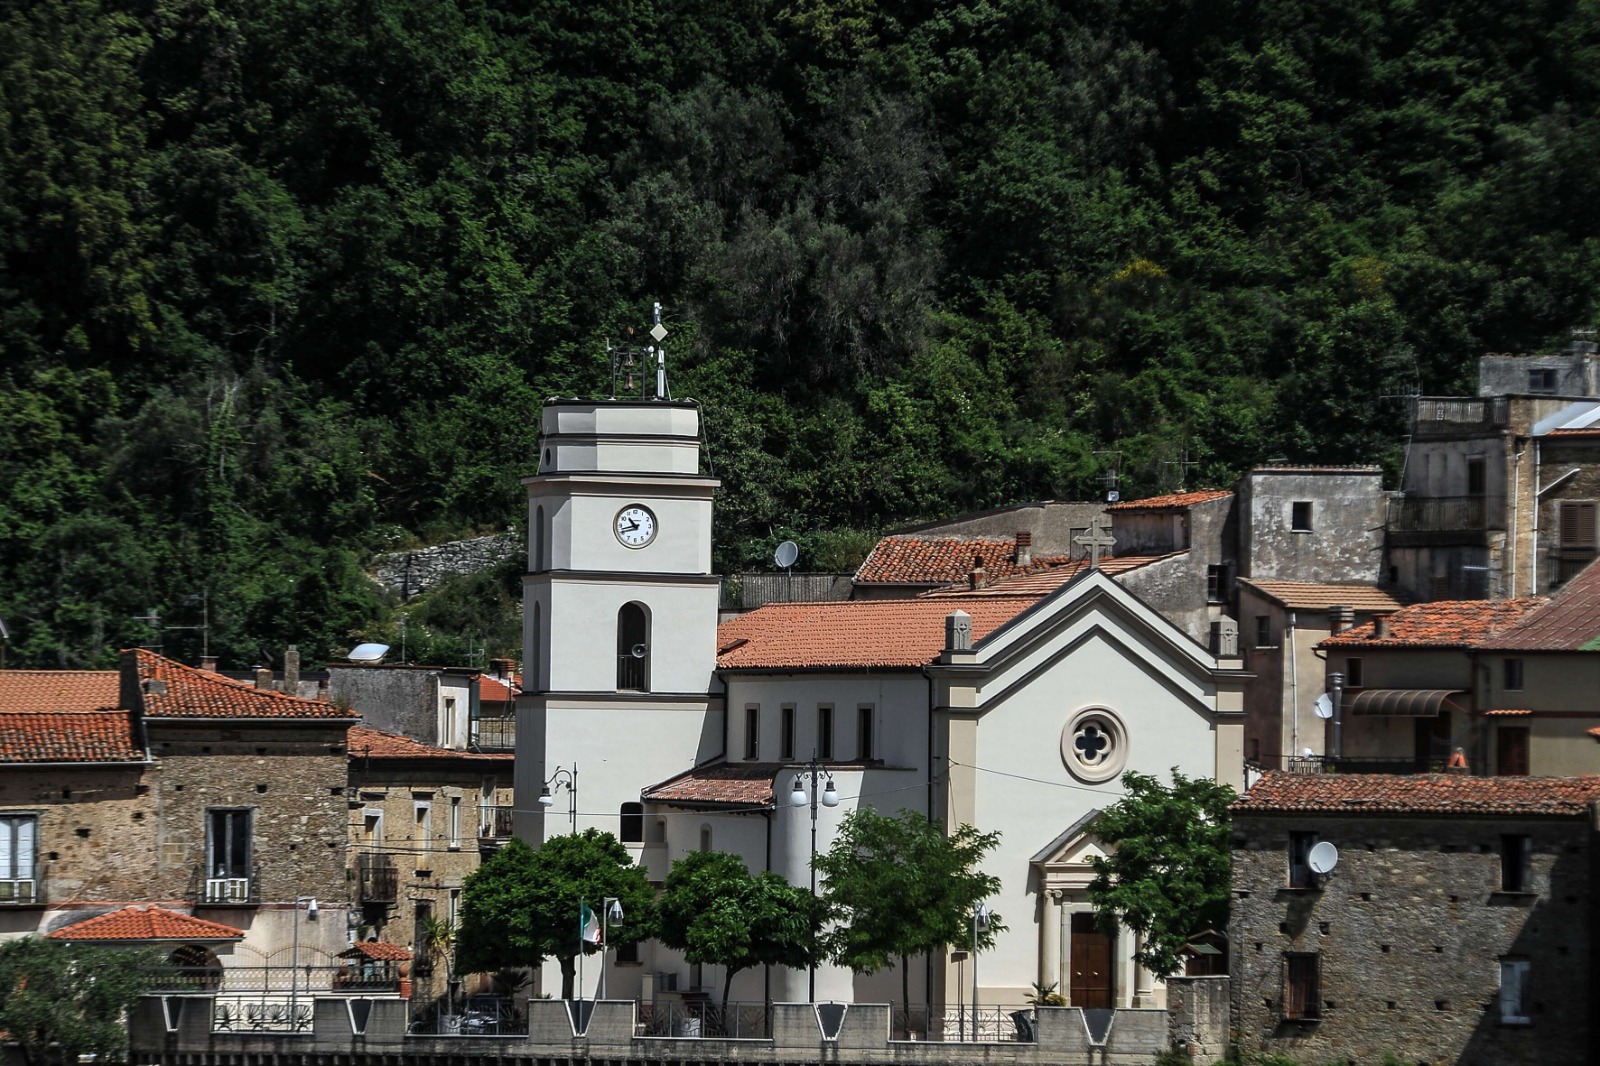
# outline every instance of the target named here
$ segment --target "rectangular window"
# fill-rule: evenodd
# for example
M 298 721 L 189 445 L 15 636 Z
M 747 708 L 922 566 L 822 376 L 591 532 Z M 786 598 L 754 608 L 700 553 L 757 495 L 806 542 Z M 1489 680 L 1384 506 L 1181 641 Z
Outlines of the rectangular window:
M 1592 550 L 1596 544 L 1596 505 L 1591 502 L 1564 502 L 1560 504 L 1559 521 L 1559 545 L 1561 549 Z
M 615 949 L 615 964 L 620 965 L 636 965 L 640 962 L 638 942 L 632 942 L 617 945 Z
M 35 898 L 36 850 L 38 814 L 7 813 L 0 815 L 0 903 L 30 902 Z
M 1228 569 L 1226 565 L 1212 565 L 1207 567 L 1207 602 L 1212 603 L 1220 603 L 1225 602 L 1228 590 L 1228 582 L 1227 577 Z
M 1271 617 L 1266 615 L 1256 615 L 1255 620 L 1255 637 L 1254 646 L 1258 648 L 1272 647 L 1272 632 Z
M 1496 772 L 1502 776 L 1527 776 L 1529 772 L 1529 729 L 1525 727 L 1513 727 L 1501 726 L 1496 728 Z
M 1528 370 L 1529 393 L 1546 394 L 1554 394 L 1557 390 L 1557 370 L 1549 368 L 1538 368 Z
M 1532 880 L 1531 861 L 1531 837 L 1525 834 L 1502 834 L 1500 845 L 1500 891 L 1521 893 L 1531 891 Z
M 1531 1024 L 1529 986 L 1530 960 L 1523 958 L 1502 958 L 1500 962 L 1500 989 L 1499 993 L 1500 1023 L 1510 1025 L 1524 1025 Z
M 450 847 L 460 848 L 461 844 L 461 801 L 459 797 L 451 797 L 449 817 L 450 818 L 449 831 Z
M 824 760 L 834 759 L 833 728 L 834 707 L 827 705 L 819 705 L 817 709 L 817 757 Z
M 745 759 L 759 759 L 759 737 L 760 709 L 758 705 L 748 705 L 745 709 Z
M 416 976 L 430 976 L 433 968 L 432 954 L 424 946 L 429 942 L 428 929 L 432 915 L 432 902 L 425 900 L 417 900 L 414 904 L 413 938 L 414 954 L 411 973 Z
M 444 702 L 444 728 L 442 732 L 443 747 L 450 748 L 455 747 L 456 729 L 456 699 L 452 697 L 445 697 Z
M 1289 836 L 1288 871 L 1289 887 L 1300 889 L 1316 887 L 1315 877 L 1309 865 L 1310 852 L 1319 840 L 1315 832 L 1292 831 Z
M 876 757 L 874 745 L 874 731 L 875 709 L 872 705 L 863 705 L 858 708 L 858 759 L 863 762 L 870 761 Z
M 620 840 L 625 843 L 642 843 L 644 839 L 644 808 L 642 803 L 634 802 L 624 802 L 620 809 Z
M 251 856 L 250 809 L 210 809 L 207 813 L 207 851 L 208 879 L 237 879 L 250 877 Z
M 1291 518 L 1291 530 L 1295 532 L 1312 532 L 1312 501 L 1296 501 L 1292 503 Z
M 1312 1020 L 1320 1018 L 1320 956 L 1315 953 L 1285 953 L 1285 971 L 1284 1018 L 1298 1020 Z
M 1519 658 L 1508 658 L 1504 660 L 1503 677 L 1503 688 L 1508 691 L 1519 691 L 1523 689 L 1523 660 Z
M 1467 484 L 1467 496 L 1472 497 L 1483 497 L 1486 492 L 1486 460 L 1482 457 L 1469 457 L 1466 462 Z
M 790 761 L 795 755 L 796 708 L 792 705 L 784 705 L 781 710 L 780 749 L 779 758 Z
M 414 807 L 414 841 L 420 844 L 428 843 L 432 837 L 431 803 L 417 802 Z
M 1344 683 L 1346 687 L 1359 688 L 1364 686 L 1364 665 L 1361 657 L 1350 657 L 1345 660 L 1345 679 Z

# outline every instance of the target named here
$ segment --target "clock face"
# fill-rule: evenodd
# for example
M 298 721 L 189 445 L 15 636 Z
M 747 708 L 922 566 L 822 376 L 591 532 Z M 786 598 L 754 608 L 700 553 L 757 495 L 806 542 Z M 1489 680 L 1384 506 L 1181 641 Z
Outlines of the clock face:
M 630 505 L 619 511 L 614 521 L 614 529 L 616 537 L 623 545 L 633 548 L 640 548 L 646 546 L 654 539 L 657 529 L 656 518 L 649 509 L 641 505 Z

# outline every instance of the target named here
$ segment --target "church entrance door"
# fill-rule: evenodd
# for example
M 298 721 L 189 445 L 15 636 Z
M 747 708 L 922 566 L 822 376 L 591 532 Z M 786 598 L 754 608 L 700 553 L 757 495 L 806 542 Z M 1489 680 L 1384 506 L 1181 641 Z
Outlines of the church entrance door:
M 1096 929 L 1093 914 L 1075 911 L 1071 916 L 1069 1004 L 1073 1006 L 1088 1009 L 1112 1007 L 1112 937 Z

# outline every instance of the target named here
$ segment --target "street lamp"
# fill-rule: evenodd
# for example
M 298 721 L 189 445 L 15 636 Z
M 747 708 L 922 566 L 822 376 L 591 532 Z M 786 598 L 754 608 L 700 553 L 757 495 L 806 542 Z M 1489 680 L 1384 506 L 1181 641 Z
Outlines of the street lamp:
M 318 907 L 316 897 L 296 897 L 293 903 L 294 910 L 291 985 L 291 997 L 289 1015 L 289 1022 L 291 1033 L 297 1027 L 298 971 L 299 958 L 298 956 L 301 904 L 306 904 L 307 920 L 317 921 Z
M 973 1034 L 975 1042 L 979 1039 L 978 980 L 978 944 L 980 934 L 989 931 L 990 917 L 988 909 L 983 901 L 978 901 L 973 910 L 972 988 Z
M 576 762 L 571 769 L 558 767 L 549 779 L 545 781 L 538 800 L 541 807 L 550 808 L 554 803 L 554 795 L 552 789 L 565 789 L 569 797 L 569 816 L 572 833 L 576 834 L 577 796 L 578 771 Z
M 607 970 L 605 953 L 610 947 L 609 927 L 613 924 L 620 924 L 625 917 L 618 898 L 614 897 L 605 897 L 604 902 L 601 970 L 597 1000 L 604 1000 L 606 993 L 606 976 Z
M 811 826 L 810 845 L 810 889 L 812 896 L 816 897 L 816 881 L 815 864 L 817 837 L 818 803 L 818 775 L 826 772 L 820 770 L 818 761 L 814 751 L 807 769 L 810 779 L 810 788 L 808 793 L 801 774 L 795 775 L 790 800 L 792 806 L 797 807 L 805 806 L 809 801 Z M 839 797 L 830 773 L 826 773 L 826 783 L 820 797 L 822 805 L 832 808 L 838 805 Z M 814 957 L 809 968 L 808 1000 L 814 1003 L 816 999 L 815 981 L 816 967 Z M 813 919 L 813 942 L 816 932 Z

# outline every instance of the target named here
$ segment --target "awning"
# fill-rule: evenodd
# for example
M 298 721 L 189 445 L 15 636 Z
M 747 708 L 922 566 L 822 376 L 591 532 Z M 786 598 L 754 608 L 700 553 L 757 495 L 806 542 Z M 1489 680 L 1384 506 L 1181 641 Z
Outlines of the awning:
M 1436 717 L 1443 711 L 1465 711 L 1466 707 L 1456 699 L 1465 696 L 1467 692 L 1456 690 L 1383 689 L 1366 689 L 1347 697 L 1347 710 L 1356 715 L 1403 717 Z

